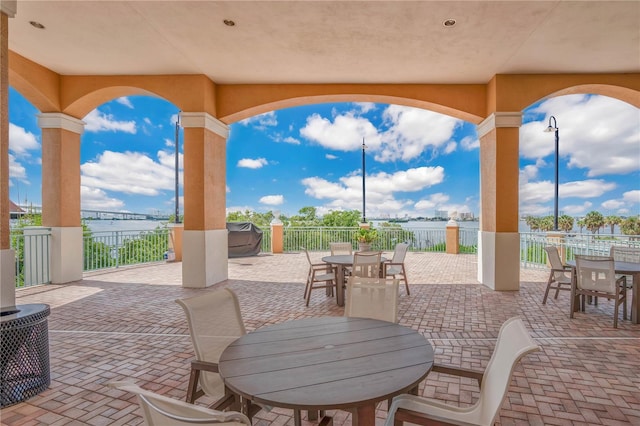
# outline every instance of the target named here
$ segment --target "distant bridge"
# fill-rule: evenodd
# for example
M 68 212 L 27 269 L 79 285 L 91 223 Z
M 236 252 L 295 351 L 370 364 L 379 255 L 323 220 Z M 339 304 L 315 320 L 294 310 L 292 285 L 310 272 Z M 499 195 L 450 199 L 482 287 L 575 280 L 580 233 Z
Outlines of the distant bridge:
M 160 213 L 154 214 L 127 212 L 120 212 L 86 209 L 81 209 L 81 217 L 88 219 L 104 219 L 133 220 L 169 220 L 169 215 Z M 17 214 L 17 215 L 28 214 L 41 214 L 42 206 L 18 206 L 24 211 L 20 212 L 11 212 L 12 215 Z

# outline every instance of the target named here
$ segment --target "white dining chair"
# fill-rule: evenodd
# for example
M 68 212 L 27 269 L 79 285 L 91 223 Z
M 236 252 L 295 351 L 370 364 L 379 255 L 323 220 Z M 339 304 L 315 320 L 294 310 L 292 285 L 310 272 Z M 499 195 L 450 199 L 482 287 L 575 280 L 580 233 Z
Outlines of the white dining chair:
M 399 279 L 379 278 L 369 278 L 354 276 L 349 276 L 347 283 L 344 317 L 354 317 L 378 319 L 394 323 L 398 323 L 398 305 Z

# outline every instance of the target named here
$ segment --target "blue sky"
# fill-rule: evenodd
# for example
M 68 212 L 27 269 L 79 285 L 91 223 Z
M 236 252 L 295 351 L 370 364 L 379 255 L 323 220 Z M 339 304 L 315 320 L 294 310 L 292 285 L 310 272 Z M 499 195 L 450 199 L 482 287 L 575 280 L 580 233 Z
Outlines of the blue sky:
M 434 216 L 436 210 L 479 213 L 479 144 L 475 125 L 434 112 L 395 105 L 364 103 L 326 103 L 273 111 L 231 125 L 227 148 L 227 210 L 278 211 L 291 216 L 304 206 L 315 206 L 320 214 L 334 210 L 362 209 L 362 139 L 366 144 L 366 217 Z M 571 95 L 553 98 L 534 104 L 525 110 L 520 135 L 520 214 L 547 215 L 553 212 L 554 178 L 554 134 L 544 132 L 551 114 L 556 117 L 560 133 L 560 212 L 577 217 L 595 209 L 606 215 L 636 215 L 640 213 L 640 110 L 626 103 L 607 97 L 591 95 Z M 174 209 L 174 139 L 177 108 L 163 99 L 145 96 L 130 96 L 103 104 L 82 119 L 87 123 L 81 142 L 82 208 L 117 211 L 172 213 Z M 9 95 L 10 147 L 10 196 L 13 201 L 41 205 L 41 133 L 36 121 L 38 111 L 16 91 L 11 89 Z

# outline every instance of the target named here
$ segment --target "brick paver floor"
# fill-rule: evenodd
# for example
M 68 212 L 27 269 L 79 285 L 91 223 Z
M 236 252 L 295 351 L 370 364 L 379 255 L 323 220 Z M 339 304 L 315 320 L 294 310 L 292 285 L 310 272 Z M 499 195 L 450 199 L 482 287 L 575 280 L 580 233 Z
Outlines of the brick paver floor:
M 50 305 L 49 330 L 52 381 L 49 389 L 25 402 L 1 410 L 2 425 L 136 425 L 142 422 L 134 396 L 105 386 L 108 381 L 133 377 L 141 387 L 182 400 L 185 396 L 192 350 L 184 313 L 174 300 L 225 287 L 233 289 L 239 297 L 247 330 L 292 319 L 326 315 L 342 315 L 344 311 L 320 290 L 314 291 L 309 308 L 304 306 L 303 293 L 307 264 L 301 253 L 233 259 L 229 260 L 229 280 L 207 289 L 181 288 L 181 263 L 160 264 L 87 274 L 82 281 L 65 285 L 47 285 L 17 291 L 17 304 L 46 303 Z M 569 320 L 569 297 L 566 291 L 545 305 L 541 304 L 547 273 L 543 270 L 521 270 L 520 292 L 496 292 L 476 282 L 477 257 L 473 255 L 408 253 L 407 260 L 412 295 L 407 296 L 401 286 L 400 323 L 423 333 L 434 345 L 437 363 L 479 369 L 484 368 L 492 352 L 500 325 L 510 316 L 521 316 L 542 350 L 526 356 L 517 368 L 498 420 L 501 425 L 529 425 L 640 424 L 640 326 L 621 320 L 617 330 L 612 328 L 612 303 L 604 301 Z M 477 398 L 478 386 L 469 380 L 432 373 L 420 387 L 420 393 L 456 404 L 470 404 Z M 292 411 L 276 408 L 268 413 L 261 412 L 253 422 L 259 425 L 293 425 Z M 351 425 L 351 417 L 348 412 L 332 411 L 335 425 Z M 377 412 L 377 422 L 380 426 L 386 417 L 386 405 L 383 401 Z M 318 260 L 327 253 L 311 253 Z

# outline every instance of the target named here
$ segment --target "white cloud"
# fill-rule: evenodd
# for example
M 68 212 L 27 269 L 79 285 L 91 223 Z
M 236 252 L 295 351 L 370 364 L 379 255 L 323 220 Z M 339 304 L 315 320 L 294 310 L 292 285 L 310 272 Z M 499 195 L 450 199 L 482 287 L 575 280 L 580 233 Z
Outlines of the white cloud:
M 10 153 L 8 154 L 9 160 L 9 171 L 10 185 L 11 183 L 11 179 L 16 179 L 21 181 L 25 183 L 29 183 L 27 176 L 26 170 L 24 166 L 16 161 L 16 157 Z
M 131 102 L 128 97 L 119 97 L 121 98 L 117 98 L 115 101 L 132 109 L 134 108 L 133 104 Z
M 338 159 L 338 157 L 332 154 L 326 154 L 325 157 L 326 159 L 333 160 Z
M 584 168 L 589 178 L 609 174 L 626 174 L 640 170 L 640 110 L 624 102 L 604 96 L 571 95 L 548 99 L 530 112 L 546 114 L 543 122 L 529 122 L 520 127 L 520 155 L 526 158 L 541 158 L 555 153 L 555 133 L 545 133 L 549 118 L 552 114 L 556 119 L 559 130 L 559 145 L 560 161 L 566 161 L 569 167 Z
M 640 204 L 640 190 L 631 190 L 633 191 L 628 191 L 623 193 L 623 200 L 627 203 L 636 204 Z
M 151 125 L 153 124 L 150 118 L 146 117 L 143 120 L 146 124 Z
M 240 167 L 254 169 L 262 168 L 262 167 L 267 165 L 268 164 L 267 160 L 263 158 L 260 158 L 254 159 L 245 158 L 238 161 L 237 166 Z
M 625 205 L 626 204 L 622 201 L 618 200 L 611 199 L 613 200 L 608 200 L 602 203 L 601 205 L 604 209 L 609 210 L 615 210 L 619 209 Z
M 85 116 L 83 120 L 86 124 L 85 129 L 88 132 L 98 132 L 102 131 L 121 132 L 136 134 L 137 130 L 135 121 L 119 121 L 115 120 L 112 114 L 106 114 L 101 112 L 97 109 L 95 109 Z
M 377 130 L 369 120 L 361 117 L 357 117 L 351 113 L 336 116 L 332 122 L 316 113 L 308 117 L 306 125 L 300 130 L 300 134 L 307 139 L 329 149 L 341 151 L 350 151 L 362 148 L 363 137 L 366 139 L 366 145 L 370 148 L 376 148 L 380 146 L 381 141 Z
M 444 154 L 449 154 L 455 151 L 457 147 L 457 143 L 452 141 L 445 146 L 444 151 L 443 149 Z
M 280 205 L 284 203 L 284 196 L 282 195 L 268 195 L 260 198 L 259 202 L 263 204 L 270 205 Z
M 158 196 L 162 190 L 174 191 L 175 187 L 175 181 L 174 158 L 173 154 L 158 150 L 157 156 L 158 162 L 142 153 L 132 152 L 120 152 L 105 151 L 94 161 L 90 161 L 81 165 L 81 179 L 83 185 L 93 190 L 97 188 L 109 191 L 150 196 Z M 178 179 L 183 183 L 182 170 Z M 182 166 L 182 157 L 178 160 Z
M 124 207 L 125 203 L 121 200 L 109 197 L 105 191 L 97 188 L 90 188 L 81 184 L 81 205 L 82 209 L 97 210 L 118 211 Z
M 365 114 L 371 111 L 373 111 L 377 109 L 376 104 L 371 102 L 354 102 L 354 105 L 358 108 L 358 112 L 362 114 Z
M 260 130 L 264 130 L 268 127 L 273 127 L 278 125 L 277 117 L 275 111 L 272 111 L 255 116 L 239 121 L 239 123 L 245 126 L 249 126 L 250 125 Z
M 558 190 L 560 198 L 564 199 L 573 197 L 582 198 L 593 198 L 598 197 L 611 190 L 615 189 L 616 184 L 602 180 L 586 180 L 582 181 L 577 181 L 560 184 Z M 542 203 L 550 201 L 554 198 L 555 186 L 553 182 L 549 181 L 531 182 L 521 183 L 520 188 L 520 198 L 520 204 Z
M 469 151 L 480 148 L 480 143 L 478 138 L 476 136 L 476 138 L 469 136 L 465 136 L 460 142 L 461 147 L 466 151 Z
M 9 123 L 9 151 L 11 151 L 17 156 L 29 156 L 29 152 L 27 151 L 40 149 L 40 145 L 36 137 L 33 133 L 29 132 L 23 128 L 12 123 Z
M 396 214 L 412 212 L 413 201 L 408 199 L 396 199 L 395 194 L 399 192 L 413 192 L 422 190 L 442 182 L 444 178 L 444 169 L 440 167 L 420 167 L 397 172 L 392 174 L 382 172 L 366 176 L 366 207 L 368 216 L 381 216 L 385 214 Z M 302 180 L 302 184 L 306 187 L 305 193 L 313 198 L 326 201 L 323 207 L 328 210 L 362 210 L 362 179 L 360 174 L 352 173 L 342 177 L 335 183 L 319 177 L 310 177 Z
M 562 206 L 561 210 L 561 214 L 566 214 L 572 216 L 580 216 L 592 210 L 592 206 L 593 206 L 592 202 L 586 201 L 580 205 L 570 205 Z
M 297 139 L 291 136 L 284 137 L 281 133 L 277 132 L 268 135 L 270 139 L 271 139 L 275 142 L 280 143 L 286 143 L 294 145 L 300 145 L 300 141 Z
M 436 193 L 430 195 L 427 199 L 423 199 L 415 203 L 414 207 L 417 211 L 422 212 L 426 214 L 433 214 L 433 210 L 445 204 L 449 201 L 450 197 L 443 193 Z

